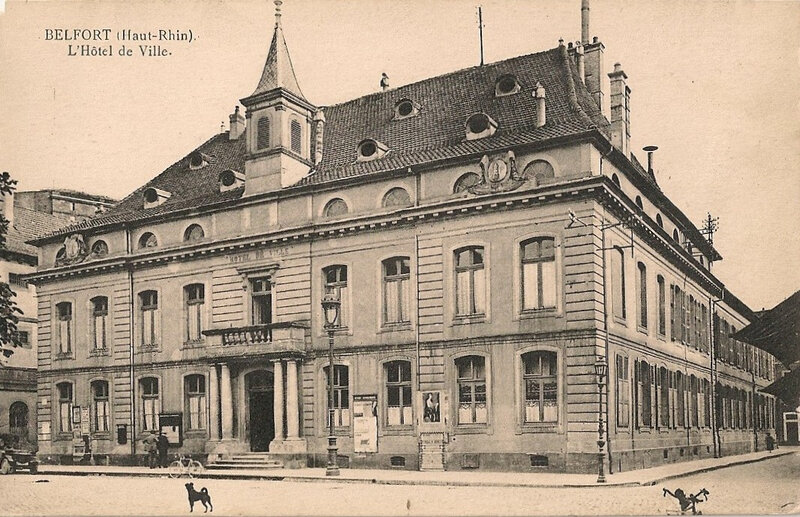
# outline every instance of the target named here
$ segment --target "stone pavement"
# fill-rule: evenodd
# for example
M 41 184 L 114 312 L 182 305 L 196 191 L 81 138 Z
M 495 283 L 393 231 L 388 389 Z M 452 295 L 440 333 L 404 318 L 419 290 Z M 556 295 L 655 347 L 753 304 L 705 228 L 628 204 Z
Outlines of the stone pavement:
M 568 488 L 610 486 L 649 486 L 667 480 L 717 469 L 761 461 L 796 453 L 800 448 L 783 448 L 770 453 L 765 451 L 719 458 L 713 458 L 675 463 L 652 468 L 635 470 L 608 475 L 606 485 L 596 484 L 596 475 L 585 474 L 464 471 L 424 472 L 400 470 L 342 469 L 339 477 L 327 477 L 323 468 L 216 471 L 208 470 L 198 477 L 205 479 L 254 479 L 279 481 L 359 483 L 396 485 L 515 487 Z M 166 470 L 143 467 L 40 465 L 40 474 L 88 476 L 126 476 L 167 477 Z

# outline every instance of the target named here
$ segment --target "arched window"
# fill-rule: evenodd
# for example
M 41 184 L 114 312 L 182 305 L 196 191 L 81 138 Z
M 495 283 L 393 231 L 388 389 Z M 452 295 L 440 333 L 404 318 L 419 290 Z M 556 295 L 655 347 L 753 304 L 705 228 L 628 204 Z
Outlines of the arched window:
M 555 240 L 550 237 L 539 237 L 522 242 L 520 248 L 522 295 L 522 310 L 535 310 L 556 307 L 556 278 L 555 255 Z
M 558 396 L 558 380 L 557 353 L 549 351 L 535 351 L 522 354 L 523 370 L 522 374 L 523 380 L 523 391 L 525 395 L 524 406 L 524 422 L 528 423 L 535 422 L 557 422 L 559 409 Z
M 456 181 L 454 185 L 453 192 L 458 193 L 466 191 L 480 182 L 480 176 L 476 173 L 472 172 L 468 172 L 459 177 Z
M 72 345 L 74 338 L 73 331 L 74 333 L 73 312 L 71 302 L 61 302 L 56 305 L 56 311 L 58 322 L 56 334 L 56 339 L 58 346 L 59 354 L 64 355 L 72 354 Z
M 346 214 L 350 211 L 345 201 L 340 198 L 334 198 L 327 202 L 324 208 L 323 213 L 324 217 L 331 218 L 341 216 Z
M 110 408 L 109 399 L 109 385 L 107 381 L 100 380 L 91 382 L 93 421 L 93 428 L 95 432 L 109 432 L 109 412 Z
M 347 327 L 349 322 L 349 315 L 347 311 L 349 304 L 348 275 L 347 266 L 343 265 L 334 265 L 323 268 L 324 283 L 325 291 L 337 293 L 340 301 L 340 308 L 338 318 L 334 325 L 341 327 Z
M 257 127 L 257 135 L 256 150 L 266 149 L 270 147 L 270 121 L 268 117 L 263 117 L 258 120 Z
M 139 294 L 140 331 L 141 345 L 144 347 L 157 347 L 160 341 L 160 317 L 158 297 L 158 293 L 153 290 L 144 291 Z
M 554 170 L 551 164 L 544 160 L 535 160 L 527 165 L 522 173 L 526 179 L 533 180 L 536 185 L 540 185 L 550 179 L 554 179 Z
M 663 229 L 663 220 L 661 215 L 657 213 L 656 218 L 656 222 L 659 227 Z
M 611 250 L 612 276 L 612 295 L 613 315 L 618 318 L 625 319 L 626 315 L 625 271 L 624 251 L 620 247 L 615 247 Z
M 384 295 L 383 322 L 388 325 L 410 322 L 409 300 L 410 296 L 410 261 L 408 257 L 394 257 L 383 261 L 383 291 Z
M 149 232 L 144 232 L 139 239 L 138 244 L 139 249 L 153 248 L 158 246 L 157 238 L 153 233 Z
M 618 175 L 615 173 L 613 173 L 611 178 L 613 182 L 613 183 L 617 185 L 617 187 L 621 187 L 620 181 Z
M 161 406 L 160 402 L 159 379 L 154 377 L 146 377 L 139 380 L 139 390 L 141 401 L 143 430 L 148 431 L 157 430 L 159 426 L 158 417 Z
M 673 238 L 674 241 L 679 243 L 680 241 L 679 234 L 677 229 L 674 229 L 672 234 Z
M 205 429 L 206 425 L 206 395 L 205 376 L 197 374 L 185 376 L 185 404 L 186 422 L 187 430 L 194 430 Z
M 9 429 L 11 434 L 27 439 L 28 433 L 29 411 L 28 407 L 24 402 L 16 401 L 9 408 Z
M 68 382 L 63 382 L 56 385 L 58 400 L 59 430 L 62 433 L 72 433 L 72 416 L 73 394 L 73 385 Z
M 641 198 L 638 194 L 635 199 L 635 202 L 638 208 L 643 210 L 643 203 Z
M 300 122 L 296 120 L 292 120 L 290 124 L 290 142 L 292 151 L 298 154 L 302 154 L 302 128 Z
M 455 270 L 455 284 L 456 316 L 468 316 L 485 314 L 486 306 L 486 280 L 484 264 L 484 248 L 479 246 L 472 246 L 459 249 L 454 252 Z
M 202 340 L 204 304 L 205 303 L 204 284 L 192 284 L 184 288 L 186 332 L 186 338 L 187 342 L 196 342 Z
M 98 296 L 91 299 L 92 315 L 92 327 L 93 347 L 95 351 L 101 351 L 107 349 L 108 324 L 109 308 L 108 298 L 104 296 Z
M 385 366 L 386 406 L 386 424 L 390 426 L 410 425 L 413 423 L 412 416 L 411 362 L 404 360 L 387 362 Z M 430 417 L 428 408 L 426 406 L 425 411 L 426 422 L 439 420 L 426 420 Z
M 454 360 L 457 373 L 458 405 L 457 420 L 458 424 L 486 424 L 488 419 L 487 392 L 487 386 L 485 358 L 481 356 L 465 356 Z
M 641 328 L 646 329 L 648 325 L 647 287 L 647 276 L 646 267 L 641 261 L 637 265 L 637 280 L 639 304 L 638 303 L 639 315 L 639 319 L 638 323 Z
M 411 206 L 412 202 L 408 193 L 404 188 L 396 187 L 389 190 L 384 196 L 382 202 L 382 207 L 406 207 Z
M 184 241 L 199 241 L 205 237 L 203 228 L 197 224 L 192 224 L 185 230 L 184 235 Z
M 98 257 L 102 257 L 107 255 L 109 251 L 108 245 L 105 241 L 101 240 L 96 240 L 93 244 L 91 248 L 91 253 Z
M 55 266 L 61 265 L 61 264 L 64 260 L 66 257 L 66 248 L 62 246 L 57 252 L 54 261 Z
M 337 428 L 350 427 L 349 388 L 349 368 L 345 365 L 334 365 L 333 392 L 333 416 L 335 424 Z M 326 410 L 325 417 L 326 427 L 329 427 L 329 419 L 330 413 L 329 398 L 325 397 L 326 402 L 325 405 Z M 324 367 L 325 382 L 325 386 L 328 387 L 329 366 Z

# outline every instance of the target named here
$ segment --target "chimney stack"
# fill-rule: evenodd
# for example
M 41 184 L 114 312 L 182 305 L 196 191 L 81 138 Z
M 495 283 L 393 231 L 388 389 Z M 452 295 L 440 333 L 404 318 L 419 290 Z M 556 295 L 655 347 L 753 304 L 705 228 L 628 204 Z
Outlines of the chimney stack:
M 582 0 L 581 11 L 581 42 L 585 45 L 590 43 L 589 16 L 590 8 L 589 4 L 589 0 Z
M 611 134 L 612 144 L 616 147 L 627 157 L 629 157 L 630 133 L 630 89 L 626 84 L 627 77 L 620 63 L 615 63 L 614 67 L 614 71 L 608 74 L 610 81 Z
M 535 89 L 534 96 L 536 99 L 536 112 L 537 118 L 536 127 L 543 127 L 546 123 L 546 93 L 545 89 L 541 84 L 537 82 Z
M 238 104 L 235 108 L 234 113 L 229 116 L 230 123 L 229 140 L 236 140 L 244 133 L 245 129 L 245 118 L 240 112 Z
M 653 154 L 658 148 L 657 146 L 652 145 L 646 146 L 642 149 L 647 152 L 648 171 L 652 176 L 653 172 Z
M 313 159 L 315 166 L 321 162 L 323 156 L 324 134 L 325 117 L 322 109 L 317 109 L 313 117 L 315 136 L 314 156 Z
M 580 42 L 576 42 L 576 56 L 577 68 L 579 76 L 584 84 L 586 84 L 585 58 L 583 43 Z

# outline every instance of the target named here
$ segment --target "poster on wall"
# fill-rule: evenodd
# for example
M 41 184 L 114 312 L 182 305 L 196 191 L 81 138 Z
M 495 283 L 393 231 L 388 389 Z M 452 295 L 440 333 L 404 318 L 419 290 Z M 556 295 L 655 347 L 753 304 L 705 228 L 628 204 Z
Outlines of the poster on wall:
M 446 397 L 443 391 L 425 391 L 418 392 L 417 405 L 418 410 L 417 415 L 418 423 L 424 431 L 439 431 L 443 430 L 446 423 L 447 405 Z
M 73 428 L 78 427 L 81 422 L 81 407 L 76 405 L 72 407 L 72 420 Z
M 364 453 L 377 452 L 377 395 L 354 395 L 353 407 L 354 452 L 359 453 Z
M 81 410 L 80 429 L 83 434 L 90 434 L 90 412 L 89 407 L 82 407 Z
M 159 416 L 159 426 L 160 430 L 167 438 L 170 446 L 182 446 L 182 413 L 161 413 Z

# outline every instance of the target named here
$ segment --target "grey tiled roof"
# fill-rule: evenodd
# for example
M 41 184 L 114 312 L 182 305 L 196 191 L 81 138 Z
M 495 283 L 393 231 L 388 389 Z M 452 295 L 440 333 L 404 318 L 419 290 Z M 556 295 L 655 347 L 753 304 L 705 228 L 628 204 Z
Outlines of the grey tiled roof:
M 70 225 L 72 220 L 69 216 L 57 214 L 50 214 L 29 209 L 16 205 L 14 209 L 14 220 L 7 233 L 5 249 L 12 252 L 28 255 L 33 257 L 37 257 L 37 248 L 26 242 L 42 235 L 50 234 L 65 226 Z
M 608 133 L 608 123 L 581 81 L 565 47 L 561 46 L 543 52 L 517 57 L 491 64 L 469 68 L 324 108 L 325 124 L 322 161 L 292 188 L 385 171 L 397 170 L 424 163 L 584 133 L 595 129 Z M 219 193 L 218 173 L 228 168 L 244 172 L 245 138 L 229 141 L 227 133 L 219 133 L 194 150 L 209 156 L 209 164 L 195 171 L 189 168 L 189 153 L 146 184 L 132 193 L 104 214 L 60 230 L 55 235 L 144 219 L 176 211 L 242 197 L 243 188 Z M 469 141 L 465 139 L 465 122 L 470 115 L 484 112 L 498 123 L 498 131 L 490 137 Z M 369 138 L 377 140 L 388 146 L 389 150 L 384 157 L 368 162 L 355 162 L 358 143 Z M 513 95 L 495 97 L 496 79 L 506 74 L 514 74 L 521 86 L 521 91 Z M 149 186 L 170 192 L 171 196 L 161 206 L 143 209 L 142 193 Z M 538 81 L 546 90 L 546 125 L 536 129 L 536 100 L 532 94 Z M 420 106 L 419 115 L 394 121 L 395 104 L 406 97 Z

